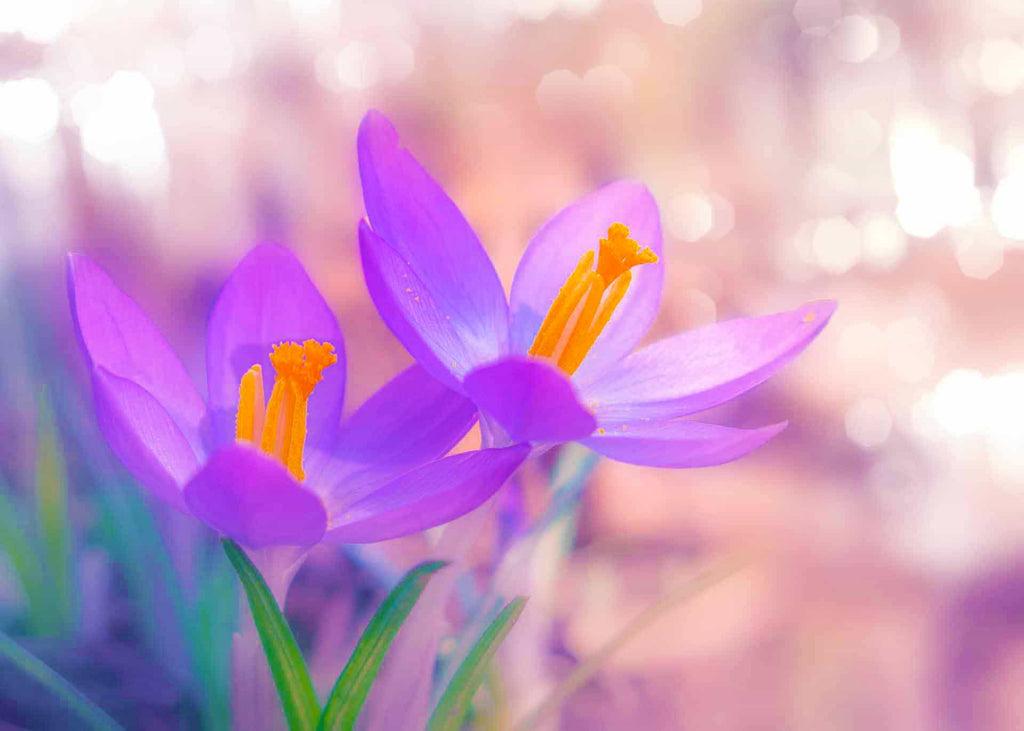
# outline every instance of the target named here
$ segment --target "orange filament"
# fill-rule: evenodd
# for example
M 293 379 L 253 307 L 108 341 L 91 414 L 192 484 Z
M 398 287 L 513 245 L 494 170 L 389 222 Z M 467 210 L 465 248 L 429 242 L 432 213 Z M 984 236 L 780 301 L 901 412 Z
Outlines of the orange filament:
M 322 371 L 338 361 L 332 344 L 308 340 L 301 345 L 293 342 L 281 343 L 273 348 L 270 359 L 275 371 L 275 383 L 265 407 L 262 368 L 256 364 L 244 374 L 239 387 L 239 403 L 236 421 L 236 439 L 259 444 L 261 449 L 281 462 L 300 482 L 304 477 L 302 462 L 306 435 L 308 400 L 317 383 L 322 379 Z
M 658 262 L 658 257 L 647 247 L 641 249 L 637 242 L 629 238 L 629 229 L 621 223 L 615 223 L 608 230 L 608 237 L 599 241 L 596 271 L 593 269 L 595 254 L 592 250 L 583 254 L 574 270 L 560 290 L 544 319 L 529 351 L 530 355 L 553 359 L 561 370 L 570 375 L 577 370 L 625 295 L 632 278 L 630 270 L 634 266 Z

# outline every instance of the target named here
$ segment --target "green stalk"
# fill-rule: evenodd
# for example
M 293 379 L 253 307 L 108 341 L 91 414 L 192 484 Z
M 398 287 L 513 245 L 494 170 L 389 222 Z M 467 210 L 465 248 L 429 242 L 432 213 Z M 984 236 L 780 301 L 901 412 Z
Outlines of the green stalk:
M 123 731 L 123 727 L 87 697 L 42 661 L 19 645 L 4 633 L 0 631 L 0 656 L 4 657 L 28 676 L 35 680 L 56 696 L 62 705 L 77 716 L 88 728 L 100 731 Z

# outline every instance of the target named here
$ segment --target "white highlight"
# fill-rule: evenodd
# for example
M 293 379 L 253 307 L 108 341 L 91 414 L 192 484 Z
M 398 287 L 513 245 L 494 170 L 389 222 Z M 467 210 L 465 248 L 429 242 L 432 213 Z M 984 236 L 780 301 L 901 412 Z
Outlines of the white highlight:
M 72 0 L 6 0 L 0 3 L 0 33 L 19 33 L 27 40 L 35 43 L 48 44 L 57 40 L 67 31 L 72 19 Z
M 977 59 L 979 79 L 984 87 L 996 95 L 1007 96 L 1015 92 L 1024 81 L 1024 47 L 1007 39 L 986 40 L 982 45 Z
M 852 63 L 860 63 L 868 60 L 879 50 L 880 40 L 880 35 L 878 26 L 872 18 L 862 15 L 848 15 L 835 28 L 830 35 L 834 52 L 840 60 Z
M 51 138 L 56 130 L 59 119 L 60 102 L 56 92 L 47 81 L 37 78 L 24 78 L 0 83 L 0 136 L 28 143 L 42 143 Z
M 702 0 L 654 0 L 654 7 L 660 19 L 667 24 L 679 26 L 684 26 L 699 17 L 702 11 Z
M 821 220 L 816 226 L 812 239 L 812 249 L 818 265 L 824 270 L 832 274 L 842 274 L 848 271 L 860 261 L 862 253 L 860 231 L 848 220 L 841 215 Z
M 1019 417 L 1024 411 L 1024 370 L 1013 370 L 986 377 L 976 370 L 954 370 L 945 376 L 930 394 L 923 397 L 914 408 L 914 427 L 927 436 L 936 437 L 944 435 L 956 439 L 971 437 L 983 437 L 987 444 L 990 463 L 994 470 L 1002 475 L 1016 477 L 1024 474 L 1024 421 Z
M 694 242 L 706 236 L 712 229 L 714 222 L 714 212 L 711 202 L 704 196 L 693 193 L 685 193 L 674 196 L 670 201 L 666 215 L 668 228 L 675 237 L 687 242 Z
M 974 163 L 962 150 L 940 142 L 937 129 L 929 121 L 919 118 L 904 118 L 893 125 L 890 135 L 890 162 L 894 187 L 898 200 L 896 215 L 900 224 L 908 234 L 921 238 L 932 238 L 947 226 L 963 226 L 977 219 L 981 212 L 980 193 L 974 184 Z
M 161 180 L 166 167 L 165 143 L 158 117 L 153 107 L 154 91 L 148 80 L 139 72 L 117 71 L 105 83 L 86 86 L 72 97 L 71 104 L 72 115 L 80 130 L 84 149 L 92 157 L 102 163 L 113 166 L 125 174 L 142 182 Z
M 907 254 L 907 239 L 905 233 L 891 216 L 883 213 L 870 213 L 861 221 L 861 230 L 864 258 L 873 265 L 885 269 L 891 268 L 897 265 Z
M 1017 170 L 999 182 L 991 202 L 991 217 L 994 225 L 999 234 L 1007 238 L 1017 241 L 1024 241 L 1024 170 Z
M 370 44 L 360 41 L 355 41 L 348 44 L 337 54 L 334 64 L 337 77 L 342 85 L 351 89 L 361 90 L 371 87 L 379 81 L 381 73 L 374 48 Z
M 950 435 L 959 437 L 977 434 L 985 424 L 989 404 L 985 377 L 977 370 L 957 369 L 946 375 L 939 383 L 931 394 L 929 408 L 930 416 L 939 427 Z

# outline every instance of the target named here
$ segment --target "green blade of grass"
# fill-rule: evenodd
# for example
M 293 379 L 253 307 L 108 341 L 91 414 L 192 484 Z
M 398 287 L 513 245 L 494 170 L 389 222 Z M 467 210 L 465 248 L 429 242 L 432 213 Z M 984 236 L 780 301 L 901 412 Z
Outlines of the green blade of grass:
M 4 633 L 0 631 L 0 654 L 27 675 L 35 680 L 56 696 L 67 709 L 78 717 L 88 728 L 106 731 L 123 731 L 123 727 L 60 675 L 38 658 L 23 648 Z
M 513 727 L 513 731 L 527 731 L 538 727 L 542 720 L 557 712 L 563 702 L 588 682 L 612 655 L 669 610 L 689 600 L 738 571 L 745 564 L 741 558 L 735 557 L 711 565 L 647 608 L 597 651 L 593 656 L 582 662 L 534 709 Z
M 34 633 L 45 634 L 52 624 L 49 618 L 50 610 L 45 599 L 45 579 L 42 565 L 34 548 L 30 536 L 20 527 L 19 512 L 14 504 L 7 498 L 5 489 L 0 485 L 0 552 L 7 556 L 11 566 L 17 577 L 25 596 L 28 610 L 28 623 Z
M 335 731 L 352 729 L 393 639 L 410 613 L 432 576 L 447 564 L 442 561 L 422 562 L 406 574 L 390 593 L 374 615 L 336 683 L 326 705 L 318 727 L 322 731 Z
M 238 612 L 238 600 L 233 568 L 224 554 L 218 551 L 208 551 L 204 549 L 200 553 L 196 570 L 198 589 L 194 605 L 189 609 L 188 632 L 187 636 L 190 643 L 195 680 L 201 691 L 200 697 L 202 728 L 207 729 L 229 728 L 231 720 L 231 661 L 232 634 L 224 631 L 224 627 L 235 625 Z
M 57 635 L 70 631 L 74 622 L 74 610 L 72 604 L 71 548 L 66 474 L 53 413 L 45 393 L 40 393 L 38 405 L 38 434 L 36 458 L 36 477 L 35 488 L 37 529 L 47 574 L 50 597 L 49 602 L 53 625 L 47 629 Z
M 470 705 L 477 690 L 486 677 L 490 661 L 505 638 L 519 617 L 526 603 L 526 597 L 518 597 L 506 605 L 495 620 L 486 629 L 459 667 L 440 699 L 427 725 L 427 731 L 458 731 L 469 710 Z
M 238 544 L 229 539 L 223 539 L 223 546 L 245 590 L 249 604 L 282 704 L 291 731 L 308 731 L 316 726 L 321 712 L 307 667 L 290 629 L 271 592 L 256 567 Z

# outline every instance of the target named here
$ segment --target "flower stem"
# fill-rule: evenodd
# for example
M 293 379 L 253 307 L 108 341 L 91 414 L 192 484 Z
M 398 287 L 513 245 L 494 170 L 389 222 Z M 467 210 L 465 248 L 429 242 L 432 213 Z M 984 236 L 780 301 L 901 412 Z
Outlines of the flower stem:
M 231 655 L 232 667 L 232 707 L 233 727 L 239 731 L 275 731 L 285 727 L 285 720 L 274 681 L 245 592 L 239 592 L 239 629 L 234 635 Z M 247 552 L 257 567 L 279 606 L 283 609 L 286 596 L 292 580 L 306 557 L 306 550 L 287 547 L 276 547 Z

